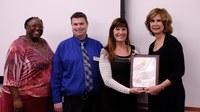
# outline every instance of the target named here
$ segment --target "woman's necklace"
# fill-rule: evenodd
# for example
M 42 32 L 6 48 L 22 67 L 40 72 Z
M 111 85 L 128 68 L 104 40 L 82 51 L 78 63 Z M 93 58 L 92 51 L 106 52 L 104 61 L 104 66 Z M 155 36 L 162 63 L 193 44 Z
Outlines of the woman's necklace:
M 32 47 L 37 47 L 42 45 L 42 42 L 40 38 L 36 41 L 34 41 L 30 38 L 26 36 L 25 35 L 25 39 L 30 43 Z
M 128 56 L 130 54 L 130 50 L 128 46 L 123 46 L 125 47 L 117 48 L 116 47 L 115 53 L 116 55 L 121 56 Z
M 163 46 L 164 42 L 165 36 L 159 36 L 161 37 L 157 37 L 155 42 L 154 45 L 153 51 L 157 51 Z
M 43 43 L 41 39 L 40 38 L 36 41 L 34 41 L 30 38 L 26 36 L 24 36 L 26 40 L 30 43 L 31 46 L 37 49 L 39 49 L 43 47 Z
M 46 57 L 49 57 L 50 55 L 50 49 L 46 47 L 45 46 L 44 41 L 43 43 L 42 39 L 38 39 L 38 41 L 34 41 L 28 37 L 26 36 L 24 36 L 27 41 L 30 45 L 32 47 L 38 51 L 38 53 L 40 53 Z

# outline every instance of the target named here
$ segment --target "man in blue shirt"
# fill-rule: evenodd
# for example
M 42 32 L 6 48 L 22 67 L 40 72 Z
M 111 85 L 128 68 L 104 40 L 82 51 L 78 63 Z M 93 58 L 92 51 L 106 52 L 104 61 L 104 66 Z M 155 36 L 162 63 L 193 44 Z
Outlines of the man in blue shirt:
M 53 100 L 54 104 L 54 108 L 56 112 L 96 112 L 97 110 L 100 88 L 102 81 L 99 70 L 98 62 L 98 58 L 100 55 L 101 48 L 103 47 L 101 43 L 98 41 L 89 37 L 88 37 L 87 33 L 88 23 L 87 18 L 85 14 L 81 12 L 75 12 L 71 17 L 71 21 L 73 36 L 61 42 L 57 48 L 57 49 L 54 56 L 53 69 L 51 79 L 51 87 Z M 85 86 L 85 74 L 81 45 L 82 42 L 84 42 L 84 46 L 87 51 L 89 59 L 89 62 L 91 66 L 93 85 L 92 90 L 88 92 L 86 91 Z M 63 100 L 63 95 L 64 97 L 64 103 Z

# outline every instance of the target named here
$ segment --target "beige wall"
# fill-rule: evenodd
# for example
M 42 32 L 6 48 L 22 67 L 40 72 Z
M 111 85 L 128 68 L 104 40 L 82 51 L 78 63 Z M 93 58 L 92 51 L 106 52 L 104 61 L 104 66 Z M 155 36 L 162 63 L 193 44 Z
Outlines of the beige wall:
M 0 76 L 3 76 L 3 68 L 5 61 L 7 50 L 12 41 L 17 38 L 21 35 L 25 34 L 24 25 L 25 20 L 32 16 L 38 16 L 43 20 L 45 29 L 44 30 L 44 34 L 41 36 L 46 39 L 54 51 L 56 48 L 59 42 L 71 36 L 72 36 L 71 28 L 70 17 L 73 13 L 77 11 L 81 11 L 85 13 L 88 17 L 89 25 L 88 31 L 88 35 L 95 38 L 99 40 L 104 44 L 107 42 L 107 38 L 109 27 L 114 18 L 120 17 L 120 0 L 0 0 L 0 39 Z

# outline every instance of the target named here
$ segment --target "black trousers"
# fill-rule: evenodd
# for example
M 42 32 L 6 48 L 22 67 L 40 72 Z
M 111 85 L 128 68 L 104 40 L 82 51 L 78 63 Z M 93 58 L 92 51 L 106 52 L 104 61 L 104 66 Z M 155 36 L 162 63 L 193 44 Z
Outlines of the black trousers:
M 98 112 L 99 108 L 100 99 L 100 95 L 98 94 L 94 94 L 96 95 L 91 95 L 75 96 L 64 96 L 64 101 L 63 108 L 64 112 Z

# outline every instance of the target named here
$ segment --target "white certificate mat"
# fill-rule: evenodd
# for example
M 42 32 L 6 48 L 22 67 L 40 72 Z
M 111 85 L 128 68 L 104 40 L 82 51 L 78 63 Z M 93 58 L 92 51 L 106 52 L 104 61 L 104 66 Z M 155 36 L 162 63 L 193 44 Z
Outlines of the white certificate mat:
M 159 56 L 157 55 L 136 55 L 131 58 L 131 74 L 130 74 L 131 76 L 130 80 L 131 84 L 131 87 L 148 87 L 156 85 L 158 82 L 158 78 L 159 64 L 158 66 L 159 62 Z

